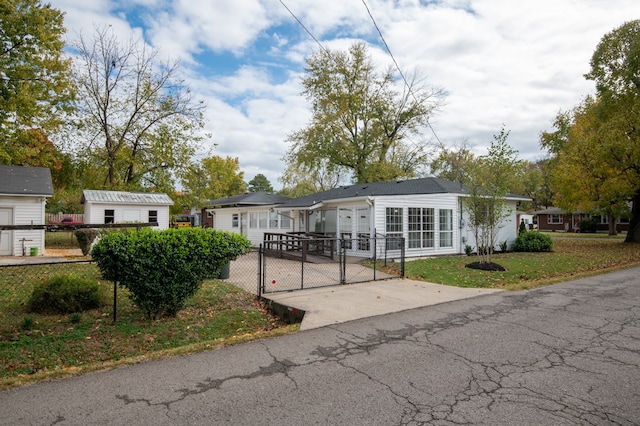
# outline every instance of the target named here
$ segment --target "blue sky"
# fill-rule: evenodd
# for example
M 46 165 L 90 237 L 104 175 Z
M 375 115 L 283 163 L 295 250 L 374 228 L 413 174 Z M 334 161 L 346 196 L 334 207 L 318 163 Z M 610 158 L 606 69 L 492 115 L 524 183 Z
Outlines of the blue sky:
M 345 49 L 356 40 L 368 42 L 375 62 L 383 69 L 393 64 L 367 11 L 368 7 L 400 67 L 405 71 L 418 71 L 431 86 L 442 88 L 447 94 L 443 105 L 430 121 L 438 139 L 449 147 L 466 139 L 480 155 L 503 125 L 512 132 L 508 141 L 524 159 L 535 160 L 543 157 L 538 141 L 540 132 L 551 129 L 551 124 L 558 111 L 572 108 L 585 96 L 594 92 L 594 85 L 582 77 L 589 69 L 590 57 L 602 36 L 627 21 L 640 18 L 640 8 L 636 0 L 440 0 L 223 0 L 91 0 L 50 0 L 51 5 L 65 12 L 68 40 L 76 39 L 78 33 L 91 35 L 95 25 L 110 25 L 123 40 L 141 37 L 165 58 L 180 59 L 186 81 L 198 98 L 207 104 L 207 130 L 212 136 L 200 153 L 237 157 L 248 181 L 259 173 L 266 175 L 275 188 L 279 188 L 287 135 L 306 126 L 310 117 L 309 105 L 300 93 L 305 59 L 319 47 L 282 4 L 287 6 L 322 45 L 332 49 Z M 423 133 L 425 140 L 435 141 L 434 133 L 426 127 Z

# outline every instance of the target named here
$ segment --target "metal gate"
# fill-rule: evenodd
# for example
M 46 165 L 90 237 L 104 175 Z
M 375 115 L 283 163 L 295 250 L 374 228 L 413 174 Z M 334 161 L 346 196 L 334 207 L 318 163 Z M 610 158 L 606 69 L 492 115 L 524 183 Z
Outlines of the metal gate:
M 365 282 L 403 277 L 405 262 L 405 238 L 380 236 L 369 238 L 348 239 L 326 238 L 307 238 L 298 235 L 294 238 L 264 241 L 259 250 L 259 295 L 269 293 Z M 363 252 L 369 256 L 363 257 Z

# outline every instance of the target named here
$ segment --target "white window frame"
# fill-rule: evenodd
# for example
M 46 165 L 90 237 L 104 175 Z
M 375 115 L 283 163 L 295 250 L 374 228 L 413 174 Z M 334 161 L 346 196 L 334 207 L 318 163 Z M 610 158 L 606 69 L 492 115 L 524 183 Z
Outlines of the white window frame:
M 438 209 L 439 229 L 439 237 L 438 248 L 449 248 L 453 247 L 453 209 Z
M 563 224 L 563 215 L 561 214 L 549 214 L 547 218 L 547 223 L 550 224 Z M 554 222 L 554 218 L 558 220 Z

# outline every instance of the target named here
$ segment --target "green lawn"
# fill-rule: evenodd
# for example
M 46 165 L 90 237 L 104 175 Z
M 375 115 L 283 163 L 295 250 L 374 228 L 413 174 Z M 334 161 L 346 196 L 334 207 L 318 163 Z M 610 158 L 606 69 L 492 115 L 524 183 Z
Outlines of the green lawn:
M 464 267 L 478 258 L 474 256 L 455 256 L 437 257 L 406 262 L 406 276 L 409 278 L 455 286 L 512 289 L 528 289 L 578 277 L 595 274 L 631 266 L 640 265 L 640 244 L 627 244 L 619 237 L 608 237 L 599 235 L 595 238 L 589 238 L 583 234 L 576 234 L 580 237 L 567 234 L 552 234 L 553 244 L 553 251 L 546 253 L 497 253 L 492 260 L 505 268 L 506 272 L 489 272 Z
M 216 280 L 206 281 L 201 289 L 189 302 L 187 308 L 179 313 L 176 318 L 165 318 L 155 321 L 147 320 L 144 314 L 130 303 L 125 289 L 118 289 L 117 322 L 113 325 L 113 284 L 100 281 L 106 304 L 101 308 L 79 314 L 65 315 L 45 315 L 26 313 L 24 306 L 34 285 L 40 279 L 49 275 L 73 273 L 91 277 L 99 281 L 99 273 L 95 264 L 77 264 L 61 266 L 52 265 L 0 268 L 0 389 L 40 380 L 65 376 L 158 357 L 195 352 L 211 348 L 296 331 L 296 327 L 282 324 L 251 294 L 245 292 L 232 285 Z
M 208 349 L 297 331 L 297 327 L 280 324 L 255 297 L 233 286 L 217 280 L 207 281 L 176 318 L 163 318 L 157 321 L 147 320 L 144 314 L 130 303 L 125 290 L 118 289 L 118 321 L 113 325 L 113 284 L 101 280 L 94 264 L 75 264 L 0 268 L 0 388 L 4 388 L 157 358 L 200 351 Z M 496 254 L 493 260 L 506 268 L 506 272 L 489 272 L 466 268 L 466 264 L 476 261 L 474 256 L 449 256 L 406 262 L 407 278 L 464 287 L 486 287 L 506 289 L 528 289 L 561 281 L 631 266 L 640 265 L 640 244 L 625 244 L 620 237 L 611 238 L 598 234 L 597 238 L 567 234 L 551 234 L 554 241 L 554 251 L 549 253 L 516 253 Z M 79 274 L 99 280 L 106 302 L 102 308 L 74 315 L 41 315 L 27 313 L 24 307 L 34 285 L 41 279 L 51 275 L 69 273 Z

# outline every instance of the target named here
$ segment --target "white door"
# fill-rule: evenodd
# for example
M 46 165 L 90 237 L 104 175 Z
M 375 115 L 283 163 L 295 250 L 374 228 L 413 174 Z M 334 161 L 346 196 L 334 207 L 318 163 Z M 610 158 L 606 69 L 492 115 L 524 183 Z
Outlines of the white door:
M 5 230 L 0 231 L 0 255 L 7 256 L 12 255 L 12 251 L 13 231 Z M 0 208 L 0 225 L 13 225 L 13 210 L 10 208 Z
M 357 224 L 356 237 L 358 240 L 358 245 L 357 249 L 362 252 L 369 252 L 371 247 L 370 238 L 371 238 L 370 225 L 370 208 L 366 207 L 367 208 L 356 208 L 356 222 Z
M 345 246 L 347 250 L 351 250 L 353 247 L 352 241 L 353 237 L 353 227 L 352 208 L 339 208 L 339 231 L 338 236 L 342 239 Z

